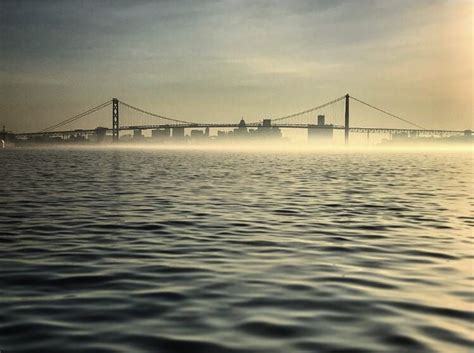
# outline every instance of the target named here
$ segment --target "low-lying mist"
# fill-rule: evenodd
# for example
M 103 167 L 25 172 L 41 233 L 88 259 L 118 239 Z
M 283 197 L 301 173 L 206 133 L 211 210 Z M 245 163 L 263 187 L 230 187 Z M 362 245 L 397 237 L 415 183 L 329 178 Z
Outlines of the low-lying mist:
M 304 143 L 288 142 L 279 141 L 281 142 L 266 142 L 253 143 L 243 142 L 221 143 L 212 142 L 208 143 L 171 144 L 137 143 L 96 144 L 29 145 L 24 147 L 28 148 L 81 149 L 120 149 L 143 150 L 171 150 L 194 151 L 210 151 L 214 152 L 237 151 L 257 153 L 260 152 L 287 152 L 296 153 L 300 152 L 305 153 L 309 152 L 314 153 L 336 153 L 359 152 L 410 152 L 414 153 L 421 152 L 450 152 L 452 151 L 474 153 L 474 144 L 470 143 L 461 144 L 433 143 L 427 143 L 386 145 L 348 144 L 350 145 L 338 144 L 327 144 L 323 145 Z

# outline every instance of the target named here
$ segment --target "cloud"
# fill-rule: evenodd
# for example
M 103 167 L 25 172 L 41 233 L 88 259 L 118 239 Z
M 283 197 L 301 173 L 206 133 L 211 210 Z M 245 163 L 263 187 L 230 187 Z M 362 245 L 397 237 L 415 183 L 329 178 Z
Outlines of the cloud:
M 70 103 L 72 111 L 78 101 L 119 94 L 139 100 L 145 95 L 160 102 L 161 107 L 172 102 L 187 99 L 189 108 L 178 108 L 181 115 L 187 115 L 199 106 L 201 116 L 207 113 L 204 103 L 219 99 L 231 111 L 240 112 L 245 105 L 249 114 L 264 111 L 256 105 L 268 101 L 268 97 L 287 96 L 291 103 L 273 102 L 271 109 L 291 110 L 296 105 L 306 106 L 316 103 L 308 100 L 318 95 L 344 94 L 348 90 L 357 91 L 373 99 L 383 100 L 382 90 L 418 97 L 410 109 L 429 111 L 421 89 L 433 87 L 442 79 L 453 92 L 430 91 L 431 99 L 442 94 L 464 102 L 457 108 L 452 108 L 466 125 L 469 112 L 461 92 L 466 83 L 472 82 L 472 65 L 467 67 L 466 43 L 472 45 L 472 38 L 459 36 L 468 16 L 461 14 L 469 4 L 463 1 L 425 0 L 410 1 L 342 0 L 256 1 L 218 0 L 210 1 L 24 1 L 0 1 L 0 55 L 2 96 L 0 102 L 15 101 L 18 91 L 31 102 L 43 100 L 54 106 L 59 87 L 66 93 L 61 104 L 65 107 Z M 19 118 L 14 104 L 9 104 L 9 111 L 0 112 L 13 125 Z M 460 79 L 461 72 L 470 71 L 471 75 Z M 450 62 L 450 66 L 440 68 L 440 62 Z M 34 103 L 27 103 L 31 111 L 35 111 Z M 45 114 L 41 119 L 53 119 Z

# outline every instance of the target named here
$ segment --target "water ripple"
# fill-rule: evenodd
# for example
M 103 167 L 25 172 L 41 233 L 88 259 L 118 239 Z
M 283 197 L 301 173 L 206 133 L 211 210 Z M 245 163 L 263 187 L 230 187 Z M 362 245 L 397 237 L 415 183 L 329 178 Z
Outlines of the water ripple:
M 470 352 L 473 345 L 472 236 L 474 198 L 471 154 L 363 153 L 255 153 L 108 149 L 35 150 L 19 149 L 0 152 L 0 350 L 7 352 L 236 352 Z

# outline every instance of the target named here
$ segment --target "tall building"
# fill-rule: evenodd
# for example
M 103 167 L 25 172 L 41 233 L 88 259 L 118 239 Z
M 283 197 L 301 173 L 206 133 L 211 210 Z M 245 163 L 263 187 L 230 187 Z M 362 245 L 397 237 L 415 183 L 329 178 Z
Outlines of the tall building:
M 317 125 L 308 125 L 308 141 L 312 143 L 319 143 L 324 144 L 329 143 L 333 140 L 334 125 L 330 124 L 325 124 L 325 115 L 318 115 L 317 120 Z
M 245 120 L 242 118 L 239 124 L 238 128 L 234 129 L 234 136 L 243 137 L 247 136 L 248 132 Z
M 282 136 L 281 130 L 277 127 L 272 127 L 271 124 L 271 119 L 263 119 L 262 124 L 262 125 L 258 127 L 254 134 L 260 139 L 274 139 L 281 138 Z
M 173 127 L 172 130 L 172 139 L 176 141 L 180 141 L 184 140 L 185 135 L 185 131 L 184 127 Z
M 96 128 L 95 129 L 95 141 L 96 143 L 100 143 L 104 142 L 106 135 L 108 129 L 104 127 L 98 127 Z

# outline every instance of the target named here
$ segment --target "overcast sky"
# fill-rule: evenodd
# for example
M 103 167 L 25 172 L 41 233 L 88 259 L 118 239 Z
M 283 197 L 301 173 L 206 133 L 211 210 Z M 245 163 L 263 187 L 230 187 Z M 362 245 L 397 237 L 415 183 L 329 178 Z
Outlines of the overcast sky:
M 472 112 L 473 1 L 467 0 L 394 0 L 218 1 L 21 1 L 0 0 L 0 123 L 15 131 L 36 130 L 115 97 L 157 113 L 195 121 L 236 121 L 243 115 L 249 122 L 265 117 L 277 117 L 303 110 L 348 93 L 399 114 L 429 128 L 465 129 L 473 127 Z

